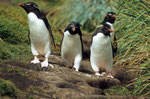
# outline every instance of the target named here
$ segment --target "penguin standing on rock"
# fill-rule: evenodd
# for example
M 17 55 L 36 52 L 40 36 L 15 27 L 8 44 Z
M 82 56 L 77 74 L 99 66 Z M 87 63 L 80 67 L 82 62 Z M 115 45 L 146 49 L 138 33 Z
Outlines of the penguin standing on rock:
M 62 41 L 61 50 L 61 57 L 65 66 L 69 66 L 67 67 L 73 66 L 73 68 L 77 71 L 79 71 L 80 64 L 82 60 L 83 45 L 82 44 L 82 33 L 80 29 L 80 25 L 81 26 L 78 22 L 70 22 L 70 23 L 67 27 L 64 32 L 64 36 Z
M 46 67 L 47 69 L 48 65 L 49 65 L 53 67 L 51 64 L 48 64 L 48 59 L 51 53 L 51 41 L 50 37 L 51 37 L 54 45 L 55 47 L 54 39 L 52 33 L 51 28 L 48 22 L 48 21 L 43 13 L 42 14 L 40 10 L 39 10 L 37 5 L 36 4 L 32 2 L 27 2 L 29 3 L 19 3 L 18 5 L 22 7 L 27 13 L 28 15 L 29 31 L 29 38 L 31 42 L 31 47 L 32 53 L 34 56 L 34 60 L 31 61 L 31 63 L 35 64 L 40 63 L 40 61 L 38 57 L 40 55 L 41 55 L 45 56 L 45 60 L 42 62 L 41 63 L 41 68 L 42 68 Z
M 92 37 L 91 48 L 90 47 L 91 52 L 90 56 L 90 60 L 92 68 L 95 72 L 95 75 L 99 76 L 103 76 L 103 75 L 99 73 L 99 68 L 104 68 L 106 70 L 107 76 L 108 77 L 113 78 L 113 76 L 111 74 L 112 69 L 113 65 L 113 59 L 112 50 L 110 33 L 114 31 L 111 28 L 110 24 L 106 23 L 104 23 L 103 26 L 99 27 L 93 35 Z
M 107 12 L 107 14 L 104 19 L 102 23 L 103 24 L 107 23 L 108 24 L 110 25 L 112 30 L 114 31 L 114 26 L 113 25 L 116 19 L 116 14 L 113 12 Z M 113 57 L 114 57 L 117 51 L 117 45 L 116 36 L 115 32 L 113 32 L 109 35 L 111 35 L 111 39 L 113 52 Z

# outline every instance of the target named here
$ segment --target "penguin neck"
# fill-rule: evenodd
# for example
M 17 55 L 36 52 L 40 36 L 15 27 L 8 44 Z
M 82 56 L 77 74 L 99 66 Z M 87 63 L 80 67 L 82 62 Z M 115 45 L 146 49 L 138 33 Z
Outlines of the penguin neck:
M 43 16 L 43 12 L 42 14 L 39 9 L 36 9 L 32 11 L 27 14 L 33 13 L 39 18 L 41 18 Z
M 106 36 L 110 36 L 110 31 L 108 29 L 102 28 L 102 33 Z
M 77 34 L 75 30 L 74 32 L 71 28 L 66 28 L 65 31 L 67 31 L 68 30 L 71 35 L 73 35 Z

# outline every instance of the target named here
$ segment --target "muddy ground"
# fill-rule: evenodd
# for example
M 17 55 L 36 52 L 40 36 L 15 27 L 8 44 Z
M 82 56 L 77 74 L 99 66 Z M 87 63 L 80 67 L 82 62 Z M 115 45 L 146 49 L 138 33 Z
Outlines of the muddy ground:
M 120 96 L 111 96 L 111 98 L 105 94 L 104 90 L 112 86 L 120 85 L 121 84 L 125 83 L 125 81 L 129 81 L 133 78 L 132 77 L 128 78 L 128 74 L 127 73 L 123 71 L 118 69 L 119 70 L 114 69 L 113 74 L 115 78 L 116 79 L 113 79 L 105 77 L 99 77 L 95 76 L 90 66 L 90 64 L 88 60 L 84 60 L 81 65 L 80 70 L 79 72 L 74 71 L 74 70 L 67 67 L 63 66 L 60 56 L 58 56 L 54 55 L 50 57 L 49 62 L 50 63 L 54 65 L 54 69 L 50 67 L 46 70 L 41 71 L 40 66 L 40 64 L 35 65 L 30 63 L 31 59 L 27 59 L 23 61 L 22 60 L 18 61 L 14 61 L 4 62 L 0 64 L 1 68 L 0 67 L 1 73 L 0 78 L 1 78 L 12 81 L 16 86 L 19 89 L 25 93 L 23 96 L 19 96 L 18 98 L 25 99 L 29 96 L 31 96 L 35 98 L 36 99 L 118 99 L 126 99 L 130 97 Z M 129 98 L 132 99 L 136 99 L 138 98 L 132 97 Z

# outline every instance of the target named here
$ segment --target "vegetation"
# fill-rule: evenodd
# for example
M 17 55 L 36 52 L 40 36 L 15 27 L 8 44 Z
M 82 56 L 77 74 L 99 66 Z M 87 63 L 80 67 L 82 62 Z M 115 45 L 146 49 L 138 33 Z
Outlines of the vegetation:
M 115 6 L 111 6 L 112 1 L 111 3 L 109 0 L 80 0 L 70 1 L 68 0 L 68 1 L 62 9 L 65 9 L 63 10 L 62 10 L 60 15 L 58 19 L 55 22 L 55 24 L 68 24 L 68 21 L 76 21 L 81 23 L 83 27 L 83 29 L 89 32 L 92 32 L 95 28 L 96 30 L 97 25 L 99 25 L 102 21 L 102 20 L 107 12 L 110 11 L 114 11 L 115 9 L 116 3 L 114 2 L 113 1 L 113 5 L 115 5 Z
M 5 80 L 4 80 L 0 78 L 0 96 L 5 96 L 5 95 L 13 97 L 16 97 L 19 92 L 19 91 L 12 82 Z
M 135 87 L 132 90 L 131 88 L 131 93 L 134 95 L 150 95 L 150 76 L 147 75 L 150 75 L 149 69 L 150 70 L 150 46 L 150 33 L 149 35 L 150 29 L 150 18 L 148 14 L 150 11 L 148 6 L 148 2 L 147 2 L 144 0 L 131 0 L 130 2 L 126 1 L 123 1 L 119 3 L 122 4 L 118 9 L 118 20 L 116 23 L 116 31 L 119 41 L 118 39 L 118 44 L 119 48 L 118 55 L 116 58 L 117 61 L 116 64 L 121 64 L 122 67 L 131 69 L 130 70 L 130 72 L 133 72 L 138 75 L 138 78 L 134 79 L 133 83 L 131 85 Z

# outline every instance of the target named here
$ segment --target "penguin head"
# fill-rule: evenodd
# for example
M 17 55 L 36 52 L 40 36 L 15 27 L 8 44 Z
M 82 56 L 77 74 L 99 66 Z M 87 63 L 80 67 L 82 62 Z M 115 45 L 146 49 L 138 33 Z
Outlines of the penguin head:
M 107 12 L 107 14 L 104 19 L 103 23 L 106 22 L 112 23 L 113 24 L 115 22 L 116 18 L 116 13 L 112 12 Z
M 80 28 L 81 24 L 77 22 L 73 21 L 70 22 L 70 23 L 65 30 L 65 31 L 68 30 L 72 36 L 73 35 L 81 32 Z
M 102 30 L 103 34 L 107 36 L 108 34 L 110 37 L 110 33 L 114 31 L 112 30 L 110 25 L 106 23 L 104 23 L 103 26 Z
M 33 2 L 28 2 L 26 3 L 19 3 L 18 5 L 22 7 L 27 13 L 38 11 L 39 11 L 37 4 Z

